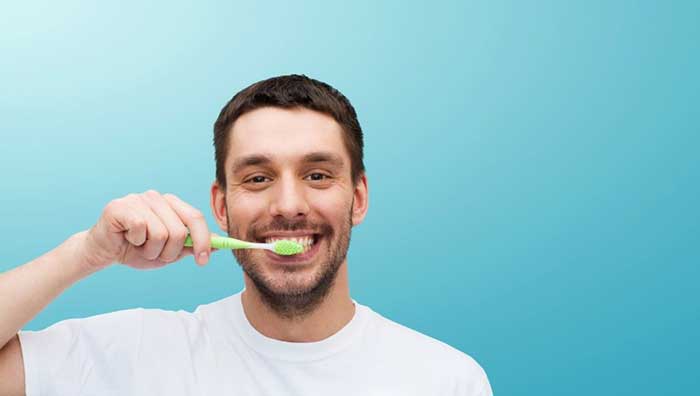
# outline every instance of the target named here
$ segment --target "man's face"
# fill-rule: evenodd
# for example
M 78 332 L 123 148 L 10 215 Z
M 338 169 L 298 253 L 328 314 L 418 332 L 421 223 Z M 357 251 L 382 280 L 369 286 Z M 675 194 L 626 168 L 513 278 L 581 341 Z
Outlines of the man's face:
M 324 114 L 303 108 L 291 109 L 265 107 L 247 113 L 237 119 L 230 136 L 226 166 L 227 184 L 221 205 L 225 205 L 226 230 L 231 237 L 250 241 L 270 243 L 277 239 L 293 239 L 309 247 L 301 255 L 281 256 L 267 250 L 234 250 L 236 258 L 265 301 L 280 314 L 294 316 L 311 311 L 330 290 L 339 268 L 344 264 L 350 239 L 351 227 L 361 221 L 366 210 L 367 193 L 365 176 L 357 185 L 352 184 L 350 159 L 343 142 L 341 126 L 332 118 Z

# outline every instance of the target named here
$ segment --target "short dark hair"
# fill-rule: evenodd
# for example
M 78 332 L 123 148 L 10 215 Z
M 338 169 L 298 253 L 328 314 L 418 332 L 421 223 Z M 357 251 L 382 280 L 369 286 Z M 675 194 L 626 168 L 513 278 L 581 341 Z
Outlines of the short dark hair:
M 214 125 L 214 139 L 217 182 L 222 188 L 226 188 L 225 162 L 227 157 L 229 137 L 235 122 L 242 115 L 253 110 L 264 107 L 276 107 L 288 109 L 298 107 L 314 110 L 331 116 L 339 123 L 343 130 L 343 139 L 351 160 L 351 174 L 353 183 L 357 183 L 360 176 L 365 170 L 363 159 L 363 134 L 355 110 L 347 98 L 336 89 L 325 83 L 308 77 L 304 75 L 285 75 L 271 78 L 254 83 L 236 94 L 222 109 Z

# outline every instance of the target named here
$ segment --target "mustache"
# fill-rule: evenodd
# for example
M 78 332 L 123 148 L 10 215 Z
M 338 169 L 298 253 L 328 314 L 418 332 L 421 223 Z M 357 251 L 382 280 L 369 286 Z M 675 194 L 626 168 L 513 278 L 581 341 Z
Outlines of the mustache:
M 333 229 L 329 224 L 323 223 L 315 223 L 308 220 L 307 219 L 294 221 L 282 218 L 277 218 L 268 224 L 259 226 L 252 225 L 248 231 L 247 239 L 251 240 L 255 240 L 259 239 L 261 234 L 280 231 L 291 232 L 299 230 L 309 230 L 315 233 L 323 235 L 329 235 L 333 233 Z

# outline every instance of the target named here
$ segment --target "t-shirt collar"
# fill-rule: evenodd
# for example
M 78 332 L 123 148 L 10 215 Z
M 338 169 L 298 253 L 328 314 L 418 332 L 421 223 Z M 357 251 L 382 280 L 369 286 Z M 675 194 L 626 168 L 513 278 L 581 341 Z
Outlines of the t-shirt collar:
M 339 352 L 361 337 L 368 316 L 366 307 L 352 300 L 355 305 L 355 313 L 350 321 L 336 333 L 320 341 L 314 342 L 291 342 L 279 340 L 265 336 L 252 326 L 245 314 L 242 304 L 241 295 L 245 289 L 234 296 L 233 305 L 234 322 L 238 328 L 240 334 L 248 346 L 260 353 L 268 357 L 280 360 L 296 362 L 310 361 L 322 359 Z

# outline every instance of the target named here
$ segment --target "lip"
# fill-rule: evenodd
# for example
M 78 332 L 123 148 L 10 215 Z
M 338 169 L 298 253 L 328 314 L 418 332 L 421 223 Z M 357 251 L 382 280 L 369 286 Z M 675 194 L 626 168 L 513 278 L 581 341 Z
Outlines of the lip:
M 286 265 L 298 265 L 307 263 L 319 252 L 321 243 L 324 239 L 321 235 L 315 234 L 316 238 L 316 241 L 309 250 L 301 254 L 291 255 L 287 256 L 279 255 L 266 249 L 264 252 L 269 259 L 276 263 Z M 302 234 L 296 233 L 296 235 L 287 234 L 286 237 L 309 235 L 310 234 Z M 282 236 L 278 234 L 274 234 L 274 236 Z M 273 236 L 272 234 L 268 236 Z
M 316 232 L 311 230 L 299 230 L 291 232 L 285 232 L 281 231 L 262 234 L 259 237 L 259 242 L 265 242 L 266 238 L 274 237 L 285 238 L 297 237 L 312 236 L 316 236 L 320 235 Z

